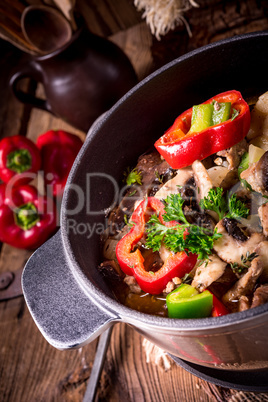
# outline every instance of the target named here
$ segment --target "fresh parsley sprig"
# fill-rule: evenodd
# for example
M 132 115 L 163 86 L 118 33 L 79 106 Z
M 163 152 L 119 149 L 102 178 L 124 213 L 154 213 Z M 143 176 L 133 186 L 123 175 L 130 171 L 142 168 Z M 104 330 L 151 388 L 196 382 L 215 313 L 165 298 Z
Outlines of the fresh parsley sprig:
M 188 224 L 188 222 L 185 216 L 184 217 L 183 209 L 182 209 L 184 201 L 179 193 L 177 194 L 172 194 L 168 196 L 167 197 L 164 201 L 165 207 L 165 213 L 163 216 L 164 221 L 168 222 L 169 221 L 173 221 L 173 220 L 182 222 L 186 224 Z
M 223 235 L 217 233 L 217 228 L 212 232 L 211 230 L 189 223 L 184 215 L 182 208 L 184 201 L 179 193 L 170 195 L 164 200 L 166 213 L 163 216 L 163 220 L 167 222 L 172 221 L 183 222 L 172 227 L 168 227 L 163 224 L 156 215 L 152 215 L 147 224 L 147 230 L 146 247 L 150 248 L 154 251 L 158 251 L 163 243 L 167 249 L 175 253 L 182 251 L 197 254 L 199 259 L 207 259 L 212 252 L 213 245 L 215 241 Z
M 213 211 L 217 213 L 219 217 L 220 221 L 221 220 L 228 210 L 228 205 L 226 200 L 223 196 L 223 189 L 219 187 L 218 187 L 214 189 L 210 189 L 208 193 L 208 196 L 203 199 L 201 199 L 200 204 L 201 209 L 203 209 Z
M 235 193 L 229 198 L 228 203 L 228 207 L 229 211 L 226 215 L 227 218 L 239 220 L 241 218 L 247 218 L 250 212 L 245 203 L 238 199 L 236 194 Z
M 249 214 L 249 210 L 243 202 L 239 199 L 235 193 L 230 196 L 232 197 L 224 196 L 223 193 L 223 189 L 219 187 L 209 190 L 207 197 L 206 197 L 200 201 L 200 207 L 203 209 L 213 211 L 217 213 L 220 220 L 224 217 L 238 220 L 241 218 L 247 218 L 248 214 Z

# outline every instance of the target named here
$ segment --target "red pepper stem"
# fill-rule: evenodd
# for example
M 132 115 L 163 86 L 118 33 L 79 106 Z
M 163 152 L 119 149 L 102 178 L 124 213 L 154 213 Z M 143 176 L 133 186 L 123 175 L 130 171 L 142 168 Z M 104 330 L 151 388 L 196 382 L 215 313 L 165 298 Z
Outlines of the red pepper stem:
M 16 150 L 9 153 L 7 157 L 7 167 L 11 170 L 16 172 L 17 173 L 21 173 L 30 169 L 32 164 L 32 158 L 30 152 L 26 149 L 21 148 Z
M 28 230 L 34 226 L 35 226 L 38 221 L 40 220 L 37 209 L 36 208 L 34 204 L 30 202 L 26 203 L 26 204 L 22 205 L 16 209 L 14 213 L 15 219 L 16 224 L 22 229 L 24 230 Z

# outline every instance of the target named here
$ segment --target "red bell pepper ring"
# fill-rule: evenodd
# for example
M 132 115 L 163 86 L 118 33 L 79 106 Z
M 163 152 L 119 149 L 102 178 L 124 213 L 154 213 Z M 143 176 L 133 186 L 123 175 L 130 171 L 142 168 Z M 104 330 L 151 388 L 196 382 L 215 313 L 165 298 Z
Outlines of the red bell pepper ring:
M 233 90 L 221 93 L 203 103 L 206 104 L 215 101 L 220 102 L 231 102 L 231 108 L 236 110 L 240 113 L 233 119 L 228 119 L 227 121 L 209 127 L 199 132 L 189 132 L 191 126 L 192 108 L 188 109 L 177 118 L 174 123 L 155 143 L 156 148 L 173 169 L 179 169 L 190 165 L 196 160 L 201 160 L 217 152 L 231 147 L 241 141 L 247 134 L 250 127 L 250 112 L 248 104 L 244 100 L 240 92 Z
M 146 220 L 148 216 L 146 213 L 150 210 L 157 214 L 161 222 L 167 226 L 173 226 L 179 224 L 176 222 L 164 222 L 162 216 L 165 212 L 163 203 L 159 200 L 153 197 L 150 197 L 143 201 L 142 201 L 134 212 L 131 219 L 134 223 L 129 233 L 124 236 L 118 243 L 116 249 L 116 254 L 119 265 L 125 274 L 132 276 L 134 276 L 137 282 L 143 291 L 152 294 L 160 294 L 165 288 L 168 282 L 175 277 L 182 277 L 187 273 L 189 273 L 196 263 L 197 255 L 193 254 L 188 255 L 184 252 L 179 252 L 175 254 L 171 253 L 159 270 L 155 272 L 147 271 L 144 266 L 144 259 L 139 249 L 133 250 L 133 248 L 138 241 L 144 236 L 145 232 Z
M 20 135 L 3 138 L 0 142 L 0 177 L 3 182 L 7 183 L 14 177 L 14 185 L 26 184 L 32 180 L 33 176 L 27 173 L 36 173 L 40 169 L 41 163 L 41 158 L 39 150 L 35 144 L 29 139 Z
M 42 166 L 44 173 L 44 179 L 47 191 L 51 185 L 53 196 L 62 195 L 70 170 L 79 151 L 84 142 L 76 135 L 60 130 L 57 131 L 51 130 L 39 136 L 37 140 L 37 145 L 40 150 L 42 159 Z
M 0 183 L 0 241 L 4 242 L 14 247 L 26 249 L 35 249 L 45 242 L 56 230 L 56 208 L 53 200 L 45 197 L 38 195 L 37 189 L 33 186 L 28 184 L 19 186 L 11 186 Z

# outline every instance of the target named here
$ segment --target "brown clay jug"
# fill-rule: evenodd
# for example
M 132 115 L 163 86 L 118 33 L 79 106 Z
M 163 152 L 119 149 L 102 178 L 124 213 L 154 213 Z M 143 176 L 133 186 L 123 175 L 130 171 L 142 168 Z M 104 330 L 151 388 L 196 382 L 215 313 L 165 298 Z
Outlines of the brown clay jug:
M 31 57 L 19 67 L 10 80 L 10 85 L 16 97 L 22 102 L 52 113 L 68 122 L 75 127 L 86 132 L 97 117 L 106 111 L 120 98 L 137 83 L 137 78 L 134 70 L 129 60 L 125 54 L 117 45 L 106 39 L 92 33 L 84 26 L 75 32 L 70 41 L 62 47 L 51 53 L 38 57 Z M 27 77 L 43 84 L 46 98 L 43 100 L 22 91 L 17 84 L 22 79 Z

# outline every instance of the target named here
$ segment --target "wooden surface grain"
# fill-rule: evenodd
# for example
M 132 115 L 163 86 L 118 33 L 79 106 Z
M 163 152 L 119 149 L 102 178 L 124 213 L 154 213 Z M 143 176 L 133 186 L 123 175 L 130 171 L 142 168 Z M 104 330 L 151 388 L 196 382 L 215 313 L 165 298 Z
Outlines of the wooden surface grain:
M 109 38 L 120 46 L 130 58 L 140 80 L 158 67 L 188 51 L 213 41 L 241 33 L 268 29 L 267 2 L 254 0 L 228 2 L 203 0 L 199 1 L 200 7 L 189 11 L 186 16 L 192 31 L 192 37 L 189 37 L 184 27 L 179 27 L 159 41 L 155 39 L 130 0 L 122 0 L 115 2 L 111 0 L 91 1 L 78 0 L 77 5 L 92 31 Z M 97 340 L 81 349 L 69 351 L 60 351 L 55 349 L 46 342 L 35 325 L 25 304 L 22 296 L 10 300 L 0 302 L 0 400 L 13 402 L 46 401 L 82 401 L 90 374 L 97 344 Z M 143 338 L 129 326 L 122 324 L 116 324 L 113 330 L 102 375 L 100 380 L 97 397 L 97 401 L 165 401 L 268 401 L 268 394 L 243 393 L 214 386 L 198 379 L 174 364 L 167 372 L 152 363 L 147 363 L 143 347 Z M 0 62 L 0 137 L 18 134 L 26 135 L 35 141 L 40 134 L 50 129 L 64 129 L 77 134 L 83 139 L 85 134 L 48 113 L 22 105 L 13 96 L 9 90 L 7 84 L 10 71 L 20 59 L 21 53 L 5 42 L 0 42 L 2 56 Z M 19 270 L 31 255 L 31 251 L 16 249 L 5 244 L 1 248 L 0 265 L 0 273 Z M 24 88 L 31 91 L 36 89 L 33 83 L 24 81 Z M 43 94 L 43 88 L 39 85 L 37 89 L 38 95 Z

